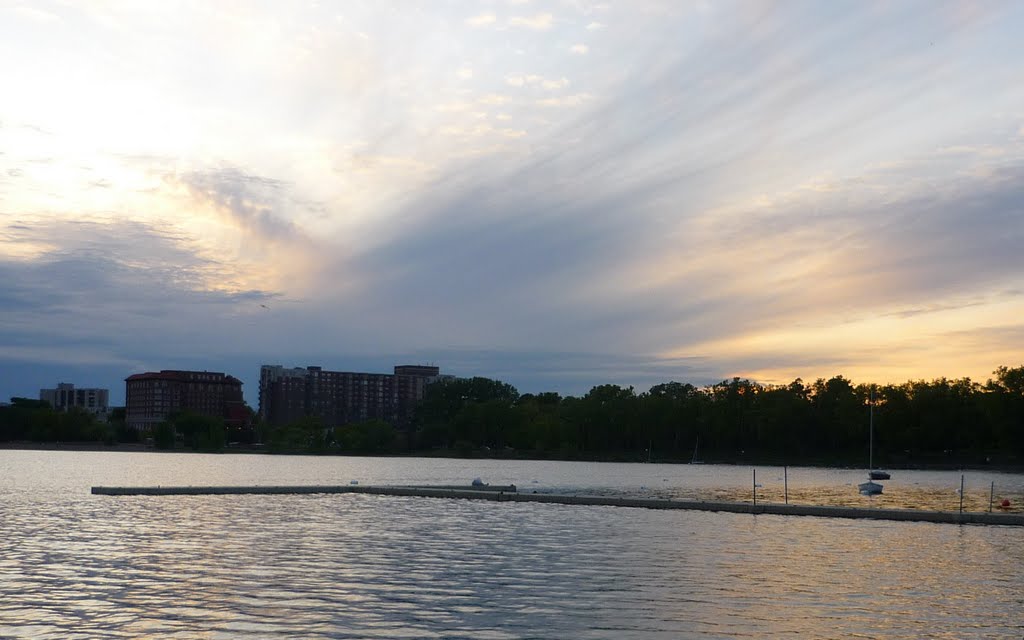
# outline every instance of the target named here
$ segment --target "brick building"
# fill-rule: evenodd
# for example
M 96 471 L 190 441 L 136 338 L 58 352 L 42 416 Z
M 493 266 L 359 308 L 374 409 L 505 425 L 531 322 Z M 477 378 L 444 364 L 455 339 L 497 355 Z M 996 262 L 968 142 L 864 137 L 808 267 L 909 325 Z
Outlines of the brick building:
M 217 372 L 195 371 L 161 370 L 162 371 L 136 374 L 126 378 L 126 422 L 128 426 L 137 429 L 149 429 L 164 421 L 173 413 L 184 411 L 223 419 L 228 427 L 241 426 L 238 422 L 245 420 L 246 413 L 242 393 L 242 382 L 232 376 Z
M 271 425 L 283 425 L 307 416 L 319 417 L 327 427 L 376 419 L 385 421 L 397 427 L 404 427 L 410 422 L 416 403 L 421 400 L 427 385 L 441 377 L 437 366 L 395 365 L 393 374 L 325 371 L 320 367 L 288 368 L 278 365 L 263 365 L 261 369 L 259 396 L 259 413 L 264 422 Z

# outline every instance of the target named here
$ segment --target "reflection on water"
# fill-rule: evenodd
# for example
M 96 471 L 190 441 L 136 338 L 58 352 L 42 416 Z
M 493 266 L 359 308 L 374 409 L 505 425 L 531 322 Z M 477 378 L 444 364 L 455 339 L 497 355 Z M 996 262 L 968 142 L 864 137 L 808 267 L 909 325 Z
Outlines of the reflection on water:
M 854 485 L 809 487 L 767 487 L 762 485 L 756 488 L 757 503 L 780 503 L 871 508 L 933 510 L 938 511 L 957 511 L 961 509 L 959 486 L 955 491 L 944 487 L 910 486 L 897 488 L 889 485 L 882 495 L 866 496 L 859 493 Z M 697 490 L 682 488 L 626 489 L 602 488 L 595 491 L 584 489 L 571 492 L 583 494 L 622 495 L 681 500 L 753 502 L 755 489 L 751 486 L 745 488 L 729 487 Z M 1020 513 L 1023 495 L 1016 491 L 1004 491 L 990 503 L 990 493 L 965 489 L 962 509 L 966 512 Z M 1010 507 L 1004 508 L 999 505 L 1003 497 L 1012 498 Z
M 389 483 L 463 483 L 477 475 L 496 483 L 515 482 L 522 490 L 639 493 L 694 491 L 705 498 L 750 499 L 750 469 L 523 462 L 68 453 L 3 451 L 0 462 L 0 637 L 85 638 L 105 637 L 310 638 L 381 637 L 551 638 L 804 637 L 1021 637 L 1024 550 L 1019 529 L 513 503 L 497 503 L 358 495 L 107 497 L 87 494 L 92 484 L 174 484 Z M 821 502 L 827 490 L 843 501 L 859 475 L 830 470 L 790 470 L 790 501 Z M 954 478 L 951 508 L 958 507 L 959 474 L 907 474 L 908 479 L 886 483 L 889 499 L 916 490 L 918 500 L 947 498 Z M 776 499 L 774 476 L 765 471 L 762 489 L 758 499 Z M 1022 478 L 999 476 L 1018 493 Z

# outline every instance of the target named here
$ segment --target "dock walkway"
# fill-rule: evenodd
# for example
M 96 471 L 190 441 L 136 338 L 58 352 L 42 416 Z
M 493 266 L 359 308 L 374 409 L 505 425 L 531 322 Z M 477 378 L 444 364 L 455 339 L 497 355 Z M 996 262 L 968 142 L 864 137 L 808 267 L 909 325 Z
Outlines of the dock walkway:
M 779 515 L 942 523 L 1024 526 L 1024 514 L 1010 513 L 966 512 L 803 505 L 798 504 L 697 501 L 628 497 L 530 493 L 518 493 L 514 485 L 478 487 L 319 485 L 299 485 L 295 486 L 216 486 L 92 487 L 92 494 L 109 496 L 238 495 L 346 494 L 351 493 L 381 495 L 484 500 L 502 502 L 525 502 L 570 505 L 692 510 L 696 511 Z

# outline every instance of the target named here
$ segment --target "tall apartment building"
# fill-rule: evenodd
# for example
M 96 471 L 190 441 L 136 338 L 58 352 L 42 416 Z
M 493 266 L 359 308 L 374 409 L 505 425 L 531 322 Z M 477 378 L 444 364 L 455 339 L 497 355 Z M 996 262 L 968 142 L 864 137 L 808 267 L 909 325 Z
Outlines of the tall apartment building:
M 95 415 L 104 416 L 109 412 L 108 402 L 109 390 L 99 388 L 75 388 L 74 384 L 68 383 L 59 383 L 55 389 L 40 389 L 40 399 L 49 403 L 54 409 L 66 411 L 72 408 L 79 408 Z
M 417 402 L 422 399 L 427 385 L 441 377 L 438 366 L 396 365 L 393 374 L 324 371 L 321 367 L 288 368 L 278 365 L 263 365 L 261 369 L 259 396 L 260 415 L 265 423 L 273 425 L 287 424 L 306 416 L 319 417 L 327 427 L 379 418 L 400 428 L 408 425 Z
M 242 382 L 238 379 L 220 372 L 162 370 L 157 372 L 135 374 L 126 378 L 126 422 L 128 426 L 137 429 L 147 429 L 155 426 L 167 419 L 173 413 L 187 411 L 202 415 L 223 418 L 228 426 L 238 426 L 245 421 L 246 413 L 242 393 Z

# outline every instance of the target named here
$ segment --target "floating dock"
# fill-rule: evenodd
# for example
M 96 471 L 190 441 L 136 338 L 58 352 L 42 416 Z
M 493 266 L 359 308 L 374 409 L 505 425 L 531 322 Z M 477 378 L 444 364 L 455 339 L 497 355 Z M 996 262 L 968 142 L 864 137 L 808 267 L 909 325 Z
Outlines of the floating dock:
M 966 512 L 803 505 L 798 504 L 697 501 L 628 497 L 530 493 L 518 493 L 514 485 L 502 486 L 414 486 L 299 485 L 295 486 L 214 486 L 92 487 L 91 494 L 113 496 L 236 495 L 346 494 L 351 493 L 378 495 L 484 500 L 502 502 L 522 502 L 590 506 L 609 506 L 654 509 L 671 509 L 752 514 L 760 514 L 961 524 L 1024 526 L 1024 514 L 1013 513 Z

